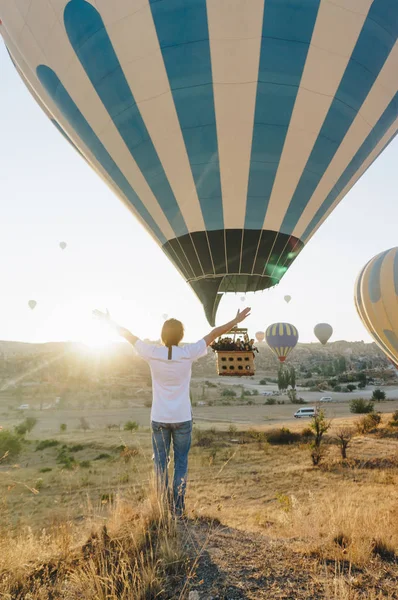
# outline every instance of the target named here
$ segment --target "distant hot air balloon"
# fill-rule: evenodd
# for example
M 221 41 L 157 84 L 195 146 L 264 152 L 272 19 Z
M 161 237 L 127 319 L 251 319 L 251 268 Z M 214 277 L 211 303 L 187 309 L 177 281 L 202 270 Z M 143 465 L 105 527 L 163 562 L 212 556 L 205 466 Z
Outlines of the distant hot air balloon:
M 290 303 L 291 299 L 291 296 L 290 295 L 286 295 L 285 294 L 284 299 L 286 303 Z
M 255 335 L 257 341 L 261 343 L 262 342 L 264 341 L 265 337 L 265 335 L 263 331 L 257 331 Z
M 364 325 L 377 344 L 394 365 L 398 365 L 398 246 L 377 255 L 364 266 L 357 279 L 355 289 L 355 302 L 358 313 Z
M 245 298 L 243 295 L 240 299 L 241 302 L 244 303 L 246 299 Z
M 226 2 L 212 0 L 123 2 L 71 0 L 17 2 L 0 0 L 1 32 L 13 62 L 25 85 L 60 132 L 117 194 L 157 242 L 200 299 L 212 326 L 222 294 L 264 290 L 277 284 L 314 233 L 360 177 L 395 136 L 398 117 L 396 45 L 398 30 L 398 3 L 393 0 L 358 0 L 351 2 L 324 0 L 245 0 Z
M 60 241 L 59 246 L 63 251 L 67 246 L 67 243 L 65 242 L 61 242 Z
M 326 344 L 332 335 L 333 334 L 333 330 L 332 326 L 327 323 L 318 323 L 314 328 L 314 333 L 318 340 L 324 345 Z
M 31 310 L 32 310 L 36 307 L 37 303 L 35 300 L 29 300 L 28 304 Z
M 163 314 L 162 315 L 163 320 L 167 320 L 168 318 L 168 314 L 165 313 Z
M 268 327 L 265 335 L 267 343 L 271 349 L 278 358 L 281 363 L 285 362 L 287 357 L 297 344 L 299 336 L 297 329 L 293 325 L 286 323 L 275 323 Z

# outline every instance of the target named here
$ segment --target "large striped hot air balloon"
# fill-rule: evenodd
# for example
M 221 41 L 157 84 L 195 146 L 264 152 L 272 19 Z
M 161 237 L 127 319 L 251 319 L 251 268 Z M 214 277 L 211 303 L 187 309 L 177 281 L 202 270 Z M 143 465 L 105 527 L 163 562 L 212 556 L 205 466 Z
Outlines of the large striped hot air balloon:
M 367 263 L 358 276 L 355 288 L 355 302 L 358 313 L 367 330 L 384 353 L 397 368 L 398 364 L 398 246 L 379 254 Z
M 243 293 L 266 289 L 278 283 L 311 236 L 391 140 L 398 128 L 398 2 L 394 0 L 7 0 L 0 0 L 0 29 L 12 59 L 26 86 L 57 128 L 102 177 L 152 235 L 203 303 L 208 319 L 213 325 L 221 295 L 226 292 Z
M 270 348 L 278 358 L 281 363 L 285 362 L 287 357 L 297 344 L 299 336 L 297 329 L 293 325 L 286 323 L 274 323 L 267 328 L 266 333 L 266 341 Z

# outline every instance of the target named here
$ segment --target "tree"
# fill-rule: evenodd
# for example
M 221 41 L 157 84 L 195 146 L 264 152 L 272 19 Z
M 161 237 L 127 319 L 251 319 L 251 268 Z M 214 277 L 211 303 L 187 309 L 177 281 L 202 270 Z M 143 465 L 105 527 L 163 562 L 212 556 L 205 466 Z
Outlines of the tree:
M 310 446 L 311 448 L 311 457 L 313 465 L 315 466 L 319 465 L 324 455 L 324 447 L 322 443 L 324 434 L 328 431 L 331 425 L 331 422 L 326 420 L 325 414 L 323 410 L 319 410 L 312 419 L 310 427 L 314 434 L 314 439 Z
M 375 389 L 377 390 L 374 390 L 372 395 L 372 399 L 378 401 L 384 400 L 386 399 L 386 395 L 385 392 L 379 389 Z
M 366 386 L 366 381 L 360 381 L 358 384 L 358 388 L 360 389 L 364 389 Z
M 28 417 L 21 423 L 14 427 L 15 431 L 17 434 L 22 436 L 32 431 L 37 422 L 37 419 L 33 417 Z
M 67 429 L 67 425 L 65 423 L 61 423 L 63 424 L 60 424 L 60 432 L 65 432 Z
M 290 384 L 293 390 L 296 386 L 296 374 L 294 366 L 291 366 L 289 375 L 290 380 Z
M 336 432 L 336 437 L 338 444 L 340 448 L 342 459 L 346 459 L 347 457 L 346 452 L 347 454 L 347 449 L 354 435 L 354 430 L 350 427 L 340 427 Z
M 267 383 L 267 382 L 266 378 L 264 378 L 259 381 L 259 385 L 266 385 Z
M 348 391 L 351 392 L 355 390 L 356 388 L 357 390 L 357 386 L 353 384 L 348 384 L 347 387 Z

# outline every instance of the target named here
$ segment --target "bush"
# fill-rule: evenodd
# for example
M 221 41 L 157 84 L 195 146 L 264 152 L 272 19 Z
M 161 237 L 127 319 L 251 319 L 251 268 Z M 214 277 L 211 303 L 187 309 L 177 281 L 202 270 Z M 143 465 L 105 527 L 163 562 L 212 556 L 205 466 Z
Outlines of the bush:
M 297 396 L 297 391 L 294 389 L 289 389 L 287 393 L 289 399 L 292 404 L 305 404 L 305 402 L 303 398 Z
M 44 440 L 43 440 L 37 444 L 36 449 L 36 451 L 40 451 L 45 449 L 48 448 L 57 446 L 60 443 L 56 440 L 48 439 Z
M 259 381 L 259 385 L 265 385 L 267 384 L 267 380 L 264 378 Z
M 80 444 L 75 444 L 70 447 L 70 451 L 72 452 L 76 452 L 80 451 L 84 449 L 84 445 Z
M 37 419 L 32 417 L 27 417 L 23 422 L 18 425 L 14 427 L 15 431 L 18 435 L 22 435 L 22 436 L 32 431 L 37 422 Z
M 136 421 L 132 421 L 130 420 L 125 423 L 124 428 L 125 431 L 134 431 L 138 430 L 139 426 L 139 425 Z
M 377 428 L 381 421 L 381 415 L 377 413 L 370 413 L 364 417 L 356 424 L 358 432 L 364 434 L 373 431 Z
M 392 420 L 398 422 L 398 410 L 397 410 L 393 413 L 392 418 Z
M 378 401 L 384 400 L 386 399 L 386 395 L 385 392 L 379 389 L 375 389 L 377 390 L 374 390 L 372 395 L 372 399 Z
M 86 418 L 85 417 L 81 417 L 80 420 L 80 426 L 83 431 L 90 429 L 90 426 Z
M 0 460 L 6 460 L 13 459 L 19 455 L 22 449 L 22 442 L 19 436 L 14 434 L 7 430 L 0 430 Z
M 67 426 L 64 422 L 63 424 L 60 424 L 60 430 L 61 432 L 65 432 L 67 430 Z
M 340 385 L 335 385 L 334 387 L 334 391 L 337 392 L 341 392 L 342 390 L 342 386 Z
M 357 386 L 353 384 L 348 384 L 347 387 L 348 391 L 351 392 L 357 389 Z
M 104 459 L 108 459 L 111 458 L 111 455 L 107 453 L 101 453 L 94 458 L 95 461 Z
M 366 414 L 374 412 L 374 403 L 370 400 L 368 401 L 362 398 L 357 398 L 359 399 L 353 399 L 350 403 L 350 412 L 356 414 Z
M 39 470 L 40 473 L 44 473 L 51 472 L 52 470 L 52 468 L 48 467 L 44 467 Z
M 259 393 L 257 389 L 253 389 L 251 393 L 251 395 L 255 396 L 259 395 Z
M 300 433 L 293 432 L 286 428 L 282 427 L 282 428 L 266 432 L 266 437 L 267 441 L 271 444 L 279 445 L 290 444 L 294 443 L 299 442 L 301 437 Z
M 234 390 L 227 388 L 223 390 L 222 389 L 221 396 L 224 397 L 236 397 L 236 393 Z
M 89 460 L 84 460 L 80 462 L 79 465 L 82 468 L 90 468 L 91 464 Z
M 276 398 L 268 397 L 264 403 L 266 405 L 275 405 L 277 401 Z
M 231 435 L 235 435 L 237 432 L 237 427 L 233 424 L 231 424 L 228 429 L 228 433 Z
M 364 389 L 366 386 L 366 381 L 360 381 L 358 385 L 359 390 L 360 389 Z
M 308 441 L 312 439 L 314 436 L 314 434 L 311 428 L 310 427 L 306 427 L 301 431 L 301 435 L 304 441 Z

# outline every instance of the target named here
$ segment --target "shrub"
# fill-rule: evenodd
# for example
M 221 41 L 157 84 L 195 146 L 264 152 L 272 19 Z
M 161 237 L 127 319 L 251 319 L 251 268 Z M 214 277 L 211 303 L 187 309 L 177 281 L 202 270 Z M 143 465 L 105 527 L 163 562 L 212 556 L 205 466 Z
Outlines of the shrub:
M 235 435 L 237 432 L 237 427 L 233 424 L 231 424 L 228 429 L 228 433 L 231 435 Z
M 259 381 L 259 385 L 266 385 L 267 383 L 267 382 L 266 378 L 264 378 Z
M 373 546 L 372 550 L 373 554 L 379 556 L 382 560 L 389 561 L 395 561 L 396 555 L 394 547 L 390 544 L 381 539 L 377 539 L 373 541 Z
M 348 391 L 351 392 L 357 389 L 357 386 L 353 384 L 348 384 L 347 387 Z
M 80 420 L 80 426 L 83 431 L 90 429 L 90 426 L 86 418 L 85 417 L 81 417 Z
M 213 432 L 210 430 L 205 430 L 195 429 L 194 432 L 195 445 L 201 447 L 210 447 L 214 444 L 215 440 L 215 436 Z
M 56 440 L 51 439 L 47 439 L 39 442 L 36 447 L 36 451 L 40 451 L 45 449 L 48 448 L 57 446 L 60 443 Z
M 266 432 L 266 437 L 267 441 L 271 444 L 279 445 L 290 444 L 300 441 L 301 436 L 299 433 L 293 432 L 286 428 L 282 427 L 282 428 Z
M 132 421 L 130 420 L 125 423 L 124 428 L 125 431 L 134 431 L 138 430 L 139 426 L 139 425 L 136 421 Z
M 253 389 L 251 393 L 251 395 L 255 396 L 259 395 L 259 393 L 257 389 Z
M 358 432 L 363 434 L 368 433 L 377 428 L 381 421 L 381 415 L 376 413 L 370 413 L 358 421 L 356 425 Z
M 14 427 L 15 431 L 18 435 L 22 435 L 22 436 L 32 431 L 37 422 L 37 419 L 33 417 L 27 417 L 23 422 Z
M 360 389 L 364 389 L 366 386 L 366 381 L 360 381 L 358 385 L 359 390 Z
M 305 402 L 303 398 L 297 396 L 297 391 L 294 389 L 289 389 L 287 393 L 289 399 L 292 404 L 305 404 Z
M 38 492 L 41 488 L 42 489 L 44 483 L 42 478 L 39 478 L 35 483 L 34 487 Z
M 372 395 L 372 399 L 378 401 L 384 400 L 386 399 L 386 395 L 385 392 L 379 389 L 375 389 L 377 390 L 374 390 Z
M 61 432 L 65 432 L 67 429 L 67 425 L 65 423 L 61 423 L 63 424 L 60 424 L 60 430 Z
M 90 468 L 91 464 L 89 460 L 84 460 L 80 462 L 79 465 L 82 468 Z
M 392 417 L 394 422 L 395 421 L 398 421 L 398 410 L 397 410 L 393 413 Z
M 314 437 L 314 434 L 311 428 L 309 427 L 307 427 L 302 430 L 301 435 L 304 441 L 308 441 Z
M 337 392 L 341 392 L 342 390 L 342 386 L 340 385 L 335 385 L 334 387 L 334 391 Z
M 96 460 L 94 461 L 105 459 L 111 458 L 111 455 L 107 453 L 101 453 L 93 459 Z
M 71 452 L 76 452 L 80 451 L 84 449 L 84 445 L 80 444 L 76 444 L 69 447 Z
M 44 473 L 51 472 L 52 470 L 52 468 L 48 467 L 44 467 L 39 470 L 40 473 Z
M 13 459 L 19 455 L 22 449 L 22 443 L 20 437 L 8 430 L 0 430 L 0 461 L 5 460 Z
M 221 396 L 224 397 L 236 397 L 236 393 L 234 390 L 227 388 L 223 390 L 222 389 Z
M 265 402 L 264 404 L 267 405 L 275 405 L 277 401 L 276 402 L 276 398 L 268 397 Z
M 357 398 L 359 399 L 353 399 L 350 403 L 350 412 L 356 414 L 366 414 L 374 412 L 374 403 L 370 400 L 368 401 L 362 398 Z

